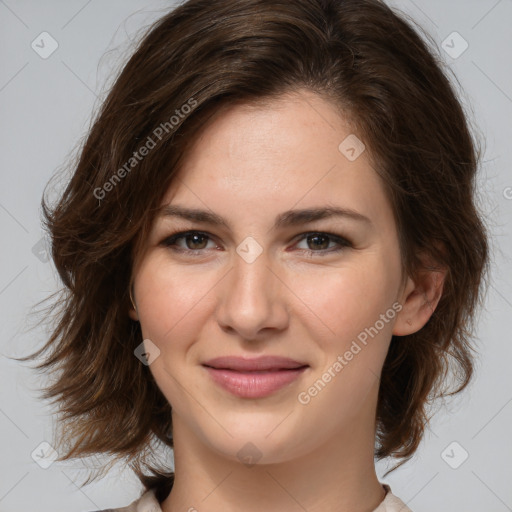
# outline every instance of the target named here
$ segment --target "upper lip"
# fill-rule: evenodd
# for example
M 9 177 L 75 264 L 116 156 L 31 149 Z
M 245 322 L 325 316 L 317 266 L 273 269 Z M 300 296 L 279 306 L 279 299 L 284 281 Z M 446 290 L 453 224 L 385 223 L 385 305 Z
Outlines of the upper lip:
M 278 356 L 262 356 L 255 358 L 248 358 L 233 356 L 224 356 L 211 359 L 203 363 L 203 365 L 219 369 L 226 369 L 238 371 L 276 370 L 283 369 L 293 369 L 308 366 L 306 363 L 300 362 L 289 358 Z

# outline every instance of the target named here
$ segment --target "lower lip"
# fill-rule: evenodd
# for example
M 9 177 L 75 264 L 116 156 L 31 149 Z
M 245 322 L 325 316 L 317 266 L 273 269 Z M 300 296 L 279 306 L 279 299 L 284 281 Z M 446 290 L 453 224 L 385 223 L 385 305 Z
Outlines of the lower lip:
M 213 380 L 218 384 L 234 395 L 245 398 L 260 398 L 265 397 L 277 391 L 297 379 L 308 367 L 304 367 L 295 369 L 260 372 L 242 372 L 224 369 L 218 369 L 205 366 Z

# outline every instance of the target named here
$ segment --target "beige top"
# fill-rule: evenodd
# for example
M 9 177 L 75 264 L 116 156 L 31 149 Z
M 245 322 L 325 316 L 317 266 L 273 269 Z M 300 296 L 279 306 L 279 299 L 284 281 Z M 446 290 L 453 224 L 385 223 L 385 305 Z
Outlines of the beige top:
M 145 493 L 139 498 L 126 507 L 113 509 L 109 509 L 96 512 L 163 512 L 156 498 L 153 489 Z M 392 494 L 390 486 L 386 484 L 382 484 L 386 492 L 385 498 L 373 512 L 413 512 L 399 498 Z

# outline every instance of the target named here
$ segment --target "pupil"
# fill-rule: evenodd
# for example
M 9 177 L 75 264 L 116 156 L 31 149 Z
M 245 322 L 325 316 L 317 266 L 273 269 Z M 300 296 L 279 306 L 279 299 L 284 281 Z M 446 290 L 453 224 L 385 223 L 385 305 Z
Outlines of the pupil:
M 189 242 L 191 238 L 192 240 L 192 244 L 201 243 L 196 241 L 197 238 L 204 238 L 204 236 L 199 234 L 192 234 L 194 235 L 189 235 Z M 194 249 L 198 249 L 198 247 L 196 247 L 191 248 Z M 199 247 L 199 248 L 203 248 L 201 247 Z M 204 245 L 204 240 L 203 243 Z
M 325 248 L 325 241 L 328 238 L 322 235 L 313 235 L 310 237 L 310 241 L 312 239 L 317 239 L 315 240 L 322 239 L 324 240 L 324 244 L 319 244 L 323 246 L 320 248 Z M 319 245 L 317 244 L 316 243 L 316 247 L 319 248 Z M 328 246 L 328 241 L 327 244 Z

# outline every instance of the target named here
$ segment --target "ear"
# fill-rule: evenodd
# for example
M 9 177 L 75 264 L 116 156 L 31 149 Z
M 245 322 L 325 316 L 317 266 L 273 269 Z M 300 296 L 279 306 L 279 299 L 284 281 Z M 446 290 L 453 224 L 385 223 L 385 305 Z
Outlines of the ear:
M 133 298 L 133 284 L 130 290 L 130 296 L 131 306 L 129 310 L 129 315 L 131 319 L 135 321 L 139 321 L 138 315 L 134 299 Z
M 442 295 L 443 288 L 447 272 L 446 268 L 440 268 L 432 269 L 432 262 L 423 258 L 423 262 L 427 261 L 428 265 L 419 270 L 415 278 L 408 277 L 407 281 L 398 300 L 402 305 L 402 309 L 397 316 L 392 333 L 393 335 L 402 336 L 408 335 L 418 331 L 427 323 L 434 311 Z
M 129 310 L 129 315 L 131 319 L 135 321 L 139 321 L 138 315 L 134 307 L 131 307 Z

